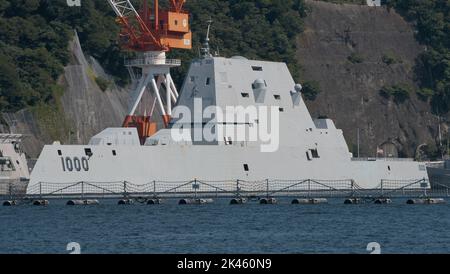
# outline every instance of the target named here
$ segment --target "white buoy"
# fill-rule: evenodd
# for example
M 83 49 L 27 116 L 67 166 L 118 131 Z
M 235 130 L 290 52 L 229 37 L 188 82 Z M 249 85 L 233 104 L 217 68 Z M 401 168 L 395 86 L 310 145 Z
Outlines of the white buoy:
M 375 200 L 374 203 L 377 204 L 388 204 L 392 203 L 392 200 L 388 198 L 379 198 Z
M 7 200 L 9 201 L 4 201 L 3 204 L 3 206 L 14 206 L 18 205 L 18 201 L 14 200 Z
M 261 198 L 260 200 L 260 204 L 276 204 L 277 202 L 278 201 L 274 198 Z
M 75 206 L 76 205 L 98 205 L 101 203 L 97 200 L 69 200 L 67 203 L 67 205 Z
M 292 202 L 292 204 L 327 204 L 328 202 L 328 200 L 324 198 L 314 198 L 310 199 L 294 199 Z
M 160 199 L 150 199 L 148 200 L 147 201 L 147 205 L 156 205 L 161 204 L 164 202 Z
M 49 201 L 47 200 L 34 200 L 32 203 L 33 205 L 38 206 L 45 206 L 49 205 Z
M 445 204 L 446 202 L 444 199 L 440 198 L 420 198 L 416 199 L 411 199 L 407 201 L 407 204 Z
M 345 204 L 360 204 L 364 201 L 362 199 L 358 198 L 349 198 L 345 200 L 344 203 Z
M 118 205 L 130 205 L 134 204 L 134 201 L 131 199 L 122 199 L 118 201 Z
M 247 199 L 245 198 L 233 198 L 230 202 L 231 206 L 232 205 L 244 204 L 247 203 Z
M 185 198 L 187 199 L 182 199 L 179 201 L 179 205 L 196 204 L 206 204 L 213 203 L 214 200 L 212 199 L 207 199 Z

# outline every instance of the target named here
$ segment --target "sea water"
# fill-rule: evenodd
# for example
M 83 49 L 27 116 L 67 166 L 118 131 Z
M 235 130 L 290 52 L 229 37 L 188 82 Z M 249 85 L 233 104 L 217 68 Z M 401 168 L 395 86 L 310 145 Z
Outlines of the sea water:
M 369 243 L 375 243 L 381 253 L 450 253 L 450 205 L 407 205 L 406 200 L 394 199 L 392 204 L 378 205 L 370 203 L 355 205 L 343 205 L 343 199 L 330 200 L 330 204 L 310 205 L 290 205 L 290 199 L 281 199 L 277 205 L 261 205 L 254 201 L 243 205 L 229 205 L 229 200 L 223 199 L 207 205 L 178 205 L 176 200 L 167 200 L 163 205 L 146 205 L 137 203 L 133 205 L 119 206 L 116 200 L 101 200 L 101 205 L 91 206 L 66 206 L 64 200 L 51 200 L 49 205 L 44 207 L 28 205 L 8 207 L 0 206 L 0 253 L 68 253 L 68 243 L 75 243 L 81 253 L 230 253 L 314 253 L 370 253 Z

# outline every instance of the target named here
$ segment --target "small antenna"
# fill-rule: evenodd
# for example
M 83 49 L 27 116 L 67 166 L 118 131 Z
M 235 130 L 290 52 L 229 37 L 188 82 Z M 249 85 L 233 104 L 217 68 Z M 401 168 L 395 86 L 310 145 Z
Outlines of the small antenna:
M 220 56 L 220 52 L 218 44 L 217 46 L 217 50 L 215 54 L 215 56 L 219 57 Z
M 213 21 L 212 22 L 211 16 L 210 18 L 207 22 L 208 24 L 206 36 L 205 41 L 202 48 L 201 47 L 202 54 L 203 52 L 203 57 L 211 57 L 209 42 L 210 40 L 209 38 L 211 25 Z

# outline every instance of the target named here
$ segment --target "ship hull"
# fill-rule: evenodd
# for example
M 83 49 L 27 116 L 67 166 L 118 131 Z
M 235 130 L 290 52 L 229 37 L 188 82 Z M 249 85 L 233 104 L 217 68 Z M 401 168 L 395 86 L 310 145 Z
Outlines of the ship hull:
M 431 185 L 432 189 L 433 188 L 445 187 L 450 188 L 450 169 L 431 167 L 427 167 L 429 178 Z
M 187 182 L 191 180 L 199 180 L 211 183 L 236 180 L 251 181 L 277 180 L 282 181 L 310 179 L 320 181 L 338 182 L 343 181 L 353 181 L 359 188 L 370 189 L 379 188 L 382 181 L 402 181 L 405 185 L 416 180 L 428 180 L 428 175 L 422 164 L 418 162 L 382 159 L 365 160 L 355 161 L 350 159 L 337 161 L 333 159 L 321 158 L 310 161 L 306 159 L 302 150 L 291 147 L 280 148 L 277 152 L 269 153 L 261 153 L 258 148 L 241 147 L 237 145 L 232 147 L 218 146 L 102 146 L 71 146 L 49 145 L 44 147 L 32 173 L 29 189 L 36 189 L 36 185 L 50 183 L 64 183 L 68 184 L 80 182 L 101 183 L 109 183 L 126 182 L 136 185 L 144 185 L 154 181 L 163 182 Z M 93 154 L 89 157 L 85 154 L 87 150 Z M 80 159 L 80 164 L 74 164 L 75 159 Z M 57 151 L 64 152 L 60 156 Z M 399 184 L 392 187 L 398 188 Z M 385 189 L 391 188 L 386 185 Z

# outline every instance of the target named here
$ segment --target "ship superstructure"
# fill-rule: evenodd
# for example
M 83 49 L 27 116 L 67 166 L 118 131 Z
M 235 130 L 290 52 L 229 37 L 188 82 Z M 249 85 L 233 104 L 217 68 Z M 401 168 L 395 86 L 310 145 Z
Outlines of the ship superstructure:
M 340 129 L 336 128 L 331 119 L 312 119 L 301 95 L 301 85 L 295 83 L 284 63 L 249 60 L 239 56 L 228 58 L 207 55 L 193 61 L 187 74 L 169 128 L 160 130 L 141 145 L 137 131 L 133 128 L 109 128 L 93 137 L 88 145 L 63 145 L 56 143 L 44 147 L 32 173 L 29 190 L 41 183 L 66 183 L 85 182 L 96 183 L 129 182 L 135 185 L 145 185 L 152 181 L 169 182 L 187 181 L 196 179 L 210 182 L 239 179 L 248 181 L 309 179 L 330 181 L 351 180 L 357 187 L 370 189 L 377 188 L 384 181 L 402 182 L 405 186 L 416 181 L 429 182 L 425 165 L 410 159 L 353 159 Z M 276 113 L 273 117 L 278 118 L 279 124 L 274 122 L 272 140 L 258 138 L 250 140 L 239 138 L 234 132 L 244 129 L 258 128 L 263 119 L 270 115 L 222 115 L 218 118 L 213 115 L 204 115 L 208 109 L 226 109 L 231 106 L 246 112 L 250 107 L 271 109 L 266 113 Z M 196 133 L 204 131 L 209 126 L 213 125 L 212 138 L 194 139 Z M 179 109 L 191 110 L 191 119 L 177 115 Z M 429 184 L 422 182 L 421 187 L 429 188 Z M 180 133 L 184 138 L 179 139 Z
M 15 195 L 24 194 L 30 178 L 29 170 L 25 153 L 23 151 L 21 146 L 23 135 L 19 134 L 0 134 L 0 195 Z

